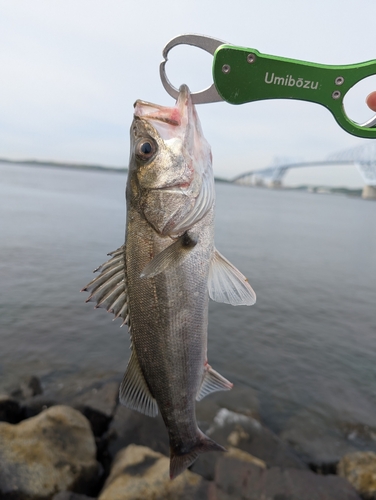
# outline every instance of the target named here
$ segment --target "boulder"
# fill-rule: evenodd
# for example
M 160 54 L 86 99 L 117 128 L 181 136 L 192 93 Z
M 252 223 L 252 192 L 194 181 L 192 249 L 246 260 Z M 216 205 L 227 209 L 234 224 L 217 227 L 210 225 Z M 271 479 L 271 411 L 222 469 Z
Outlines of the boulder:
M 207 452 L 199 456 L 190 468 L 191 471 L 196 473 L 202 476 L 206 479 L 210 481 L 214 480 L 216 463 L 220 456 L 218 452 Z M 266 468 L 266 463 L 262 460 L 261 460 L 246 452 L 234 447 L 229 446 L 227 447 L 226 458 L 232 459 L 248 463 L 252 463 L 257 466 L 262 468 Z
M 25 399 L 27 400 L 22 401 L 22 407 L 25 419 L 30 418 L 37 415 L 43 411 L 53 406 L 60 404 L 58 401 L 53 398 L 48 397 L 42 394 L 31 398 Z
M 240 449 L 264 461 L 268 467 L 277 466 L 287 468 L 307 469 L 308 468 L 289 447 L 270 430 L 265 427 L 257 420 L 222 408 L 217 414 L 212 425 L 206 434 L 225 447 L 232 446 Z
M 6 395 L 0 395 L 0 422 L 6 422 L 14 424 L 20 422 L 22 419 L 24 414 L 22 409 L 19 404 L 16 400 Z
M 99 472 L 99 465 L 96 460 L 96 450 L 94 437 L 91 431 L 89 422 L 77 411 L 67 406 L 53 406 L 34 417 L 15 425 L 0 422 L 0 498 L 23 500 L 41 500 L 51 498 L 54 493 L 65 490 L 70 490 L 80 493 L 91 493 L 91 487 L 95 488 Z
M 149 417 L 127 408 L 119 404 L 115 412 L 114 417 L 111 423 L 106 437 L 108 442 L 107 449 L 110 458 L 113 459 L 118 451 L 130 444 L 134 444 L 146 446 L 156 451 L 169 456 L 169 445 L 167 432 L 162 418 L 159 413 L 155 418 Z
M 376 454 L 372 452 L 356 452 L 344 456 L 340 461 L 337 467 L 337 472 L 339 476 L 346 478 L 363 497 L 368 500 L 376 500 Z
M 69 400 L 69 404 L 84 414 L 91 424 L 93 432 L 95 436 L 101 436 L 107 429 L 113 417 L 118 401 L 119 383 L 115 381 L 111 381 L 101 384 L 94 384 L 91 386 L 80 391 L 74 398 Z
M 169 477 L 169 458 L 144 446 L 130 445 L 118 453 L 113 463 L 110 475 L 106 481 L 104 487 L 99 496 L 98 500 L 143 500 L 147 499 L 160 500 L 208 500 L 209 496 L 209 490 L 212 486 L 200 476 L 189 471 L 184 472 L 172 481 Z
M 197 420 L 201 423 L 200 428 L 204 428 L 203 422 L 208 423 L 207 427 L 211 424 L 218 411 L 222 408 L 260 420 L 259 406 L 259 402 L 256 391 L 252 388 L 239 386 L 235 386 L 229 391 L 221 391 L 210 394 L 201 401 L 196 404 L 196 414 Z
M 315 474 L 311 471 L 299 469 L 284 469 L 279 467 L 263 468 L 254 463 L 225 454 L 221 454 L 217 462 L 215 473 L 215 483 L 216 491 L 211 498 L 218 500 L 318 500 L 360 500 L 359 496 L 353 487 L 345 480 L 337 476 L 323 476 Z
M 304 469 L 308 469 L 308 466 L 301 461 L 296 454 L 271 431 L 265 427 L 257 420 L 251 417 L 233 412 L 223 408 L 217 414 L 211 427 L 205 433 L 227 449 L 238 449 L 238 452 L 242 451 L 259 460 L 269 467 L 275 466 Z M 222 454 L 214 451 L 200 455 L 190 468 L 190 470 L 201 475 L 208 480 L 213 480 L 215 473 L 216 462 Z
M 34 376 L 30 376 L 23 379 L 18 387 L 14 388 L 11 392 L 11 396 L 12 396 L 18 399 L 25 399 L 33 397 L 39 395 L 43 393 L 41 383 L 38 377 Z
M 376 451 L 376 443 L 374 439 L 372 429 L 365 425 L 340 422 L 336 423 L 328 421 L 313 411 L 306 409 L 290 418 L 280 436 L 282 440 L 292 447 L 302 460 L 318 469 L 322 469 L 331 465 L 335 466 L 342 456 L 346 454 L 362 450 L 369 450 Z

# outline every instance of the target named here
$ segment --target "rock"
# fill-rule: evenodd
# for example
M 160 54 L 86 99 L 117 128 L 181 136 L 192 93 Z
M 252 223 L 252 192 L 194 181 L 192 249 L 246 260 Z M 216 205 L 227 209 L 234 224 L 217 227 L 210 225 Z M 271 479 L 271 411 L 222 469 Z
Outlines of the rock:
M 232 447 L 228 447 L 228 452 L 227 450 L 226 456 L 228 459 L 232 459 L 247 463 L 251 463 L 258 467 L 265 469 L 267 468 L 266 463 L 262 460 L 259 459 L 248 453 L 236 448 Z
M 73 492 L 65 491 L 57 494 L 53 496 L 52 500 L 97 500 L 93 497 L 89 497 L 85 495 L 75 493 Z
M 217 462 L 215 476 L 216 495 L 212 496 L 217 500 L 318 500 L 360 500 L 359 496 L 351 485 L 345 480 L 336 476 L 320 476 L 308 470 L 296 469 L 283 469 L 279 467 L 274 467 L 267 469 L 260 467 L 253 463 L 237 459 L 226 454 L 222 454 Z
M 22 407 L 25 419 L 33 417 L 37 415 L 43 411 L 51 407 L 60 404 L 55 399 L 49 398 L 42 394 L 25 400 L 22 403 Z
M 78 411 L 66 406 L 54 406 L 44 411 L 37 416 L 24 421 L 16 425 L 0 422 L 0 498 L 8 498 L 20 500 L 38 500 L 49 499 L 56 492 L 70 490 L 80 493 L 91 493 L 90 487 L 96 485 L 99 471 L 99 465 L 96 460 L 96 447 L 89 423 Z
M 208 500 L 209 496 L 209 490 L 212 486 L 200 476 L 189 471 L 184 472 L 172 481 L 169 477 L 169 459 L 161 454 L 143 446 L 130 445 L 118 453 L 113 464 L 110 475 L 107 480 L 102 491 L 99 496 L 98 500 L 143 500 L 147 499 L 160 500 Z
M 107 449 L 109 456 L 113 459 L 118 451 L 130 444 L 134 444 L 146 446 L 153 450 L 169 456 L 169 445 L 167 432 L 164 423 L 160 414 L 156 418 L 149 417 L 127 408 L 121 405 L 118 405 L 113 419 L 110 425 L 107 435 L 108 444 Z
M 199 422 L 206 422 L 210 425 L 215 416 L 221 408 L 225 408 L 231 411 L 245 415 L 260 420 L 259 407 L 259 402 L 256 391 L 248 387 L 235 386 L 229 391 L 221 391 L 210 394 L 201 401 L 196 404 L 196 417 Z
M 280 435 L 280 438 L 295 450 L 302 460 L 312 465 L 317 469 L 321 469 L 326 466 L 335 465 L 345 454 L 363 450 L 369 450 L 376 451 L 376 443 L 374 439 L 374 433 L 366 426 L 344 423 L 335 424 L 324 419 L 315 413 L 308 410 L 304 410 L 291 418 L 288 422 L 284 430 Z
M 82 412 L 91 424 L 93 432 L 95 436 L 101 436 L 108 428 L 108 426 L 113 417 L 118 400 L 119 382 L 112 381 L 100 385 L 96 384 L 90 387 L 85 389 L 79 393 L 72 399 L 69 402 L 72 406 Z
M 20 386 L 14 389 L 11 393 L 12 396 L 18 399 L 24 399 L 39 395 L 43 393 L 43 392 L 39 378 L 35 376 L 31 376 L 26 378 L 21 382 Z
M 18 402 L 14 399 L 6 395 L 0 395 L 0 422 L 6 422 L 10 423 L 15 424 L 21 421 L 23 417 L 23 411 Z
M 240 454 L 241 450 L 257 460 L 269 467 L 276 466 L 305 469 L 309 468 L 295 454 L 295 453 L 272 432 L 255 419 L 222 408 L 217 414 L 211 427 L 206 431 L 207 435 L 226 448 L 227 450 L 236 448 Z M 221 457 L 221 453 L 215 452 L 210 452 L 200 455 L 190 468 L 190 470 L 201 475 L 208 480 L 213 480 L 215 473 L 216 462 Z M 231 456 L 231 454 L 225 454 Z
M 287 445 L 282 441 L 270 430 L 265 427 L 258 421 L 254 419 L 225 409 L 221 409 L 215 418 L 212 427 L 206 432 L 210 437 L 220 444 L 226 447 L 231 446 L 238 448 L 264 461 L 268 467 L 277 466 L 288 468 L 308 469 L 307 467 Z
M 191 471 L 196 473 L 202 476 L 206 479 L 210 481 L 214 480 L 216 463 L 220 457 L 218 452 L 209 452 L 201 455 L 198 458 L 192 465 L 190 468 Z M 246 452 L 237 448 L 231 447 L 227 447 L 226 458 L 232 459 L 248 463 L 252 463 L 257 466 L 262 468 L 266 468 L 266 463 L 262 460 L 261 460 Z
M 339 476 L 346 478 L 363 497 L 368 500 L 376 500 L 376 454 L 372 452 L 356 452 L 344 456 L 340 461 L 337 467 L 337 472 Z

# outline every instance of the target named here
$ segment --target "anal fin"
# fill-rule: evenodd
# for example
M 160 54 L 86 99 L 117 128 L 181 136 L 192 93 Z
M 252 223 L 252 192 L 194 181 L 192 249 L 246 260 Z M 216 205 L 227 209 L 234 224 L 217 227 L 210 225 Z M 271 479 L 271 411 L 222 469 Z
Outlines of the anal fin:
M 201 385 L 195 400 L 199 401 L 209 394 L 215 392 L 223 390 L 230 390 L 234 385 L 226 379 L 216 371 L 209 365 L 207 363 L 206 367 Z
M 147 385 L 139 364 L 135 351 L 133 349 L 119 392 L 119 401 L 125 406 L 148 416 L 155 417 L 158 413 L 158 408 L 156 400 L 153 398 Z

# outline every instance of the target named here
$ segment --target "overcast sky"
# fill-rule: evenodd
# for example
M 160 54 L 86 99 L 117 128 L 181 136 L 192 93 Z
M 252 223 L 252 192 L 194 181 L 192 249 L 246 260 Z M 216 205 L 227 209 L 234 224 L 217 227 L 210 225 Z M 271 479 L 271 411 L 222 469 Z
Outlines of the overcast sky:
M 139 98 L 160 104 L 173 105 L 173 99 L 164 91 L 159 78 L 159 66 L 163 47 L 172 38 L 183 33 L 201 33 L 225 40 L 236 45 L 255 48 L 264 53 L 329 64 L 346 64 L 376 59 L 376 46 L 374 39 L 376 12 L 375 0 L 232 0 L 228 2 L 213 0 L 131 0 L 0 0 L 0 156 L 17 159 L 29 158 L 126 166 L 129 154 L 129 133 L 134 101 Z M 213 149 L 215 175 L 230 178 L 242 172 L 267 166 L 277 157 L 310 161 L 322 159 L 334 152 L 370 141 L 351 136 L 341 129 L 327 110 L 315 104 L 296 101 L 273 100 L 234 106 L 223 102 L 197 106 L 204 132 Z M 172 52 L 167 67 L 169 77 L 176 86 L 186 82 L 194 90 L 199 90 L 211 83 L 211 56 L 195 49 L 179 48 Z M 345 167 L 288 174 L 298 183 L 312 176 L 312 183 L 319 183 L 322 175 L 331 183 L 340 185 L 362 185 L 362 180 L 354 167 Z M 354 94 L 349 110 L 352 118 L 362 121 L 373 115 L 364 104 L 365 95 L 376 87 L 376 80 L 373 76 L 373 81 Z

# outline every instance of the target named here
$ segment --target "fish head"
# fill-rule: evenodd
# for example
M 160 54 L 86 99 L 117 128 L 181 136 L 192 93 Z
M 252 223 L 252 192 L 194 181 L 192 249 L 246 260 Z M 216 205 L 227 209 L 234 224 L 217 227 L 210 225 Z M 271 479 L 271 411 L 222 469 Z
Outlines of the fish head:
M 134 203 L 157 232 L 164 235 L 177 235 L 183 233 L 204 216 L 214 204 L 214 184 L 211 149 L 204 137 L 196 110 L 192 102 L 190 92 L 186 85 L 181 85 L 175 107 L 165 107 L 139 100 L 135 102 L 134 118 L 131 128 L 131 148 L 127 192 L 127 198 L 131 204 Z

